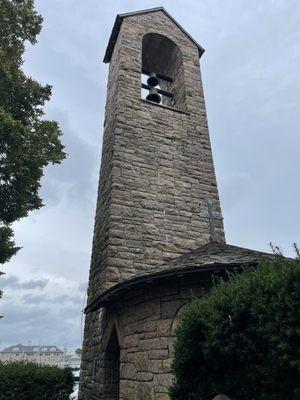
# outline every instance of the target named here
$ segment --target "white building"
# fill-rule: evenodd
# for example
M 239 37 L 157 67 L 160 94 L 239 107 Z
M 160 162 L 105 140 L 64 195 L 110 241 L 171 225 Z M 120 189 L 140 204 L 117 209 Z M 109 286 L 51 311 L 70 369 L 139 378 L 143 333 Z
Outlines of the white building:
M 41 346 L 25 346 L 21 344 L 10 346 L 1 351 L 0 352 L 0 362 L 10 362 L 14 361 L 21 362 L 32 362 L 37 364 L 46 365 L 54 365 L 58 366 L 65 360 L 65 355 L 63 351 L 56 346 L 53 345 L 49 346 L 45 345 Z

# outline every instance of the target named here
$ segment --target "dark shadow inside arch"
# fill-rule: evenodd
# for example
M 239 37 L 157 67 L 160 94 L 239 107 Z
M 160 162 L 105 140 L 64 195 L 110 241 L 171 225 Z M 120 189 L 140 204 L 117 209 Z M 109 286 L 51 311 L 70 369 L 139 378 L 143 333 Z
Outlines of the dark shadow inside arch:
M 104 357 L 104 375 L 103 400 L 119 400 L 119 391 L 120 369 L 120 347 L 116 329 L 115 326 L 112 330 L 107 346 Z
M 177 45 L 170 39 L 162 35 L 155 33 L 148 33 L 144 35 L 142 45 L 142 71 L 145 70 L 151 73 L 161 74 L 171 78 L 172 82 L 159 79 L 159 88 L 172 94 L 172 98 L 162 96 L 162 104 L 167 106 L 176 108 L 184 111 L 186 108 L 186 95 L 184 79 L 182 55 L 181 51 Z

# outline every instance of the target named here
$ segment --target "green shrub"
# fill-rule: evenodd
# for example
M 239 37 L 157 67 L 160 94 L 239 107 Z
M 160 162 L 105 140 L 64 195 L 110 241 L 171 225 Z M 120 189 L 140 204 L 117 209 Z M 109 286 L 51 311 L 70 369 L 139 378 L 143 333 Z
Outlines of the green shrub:
M 230 275 L 228 282 L 220 281 L 213 289 L 208 297 L 193 301 L 188 308 L 176 333 L 175 354 L 173 365 L 176 383 L 170 391 L 172 400 L 211 400 L 215 395 L 223 393 L 233 399 L 246 400 L 300 400 L 300 359 L 299 355 L 300 333 L 300 260 L 289 261 L 279 256 L 275 262 L 265 262 L 255 269 L 251 268 L 238 275 Z
M 61 369 L 57 367 L 49 366 L 42 366 L 31 363 L 20 363 L 12 362 L 6 364 L 0 363 L 0 400 L 68 400 L 73 390 L 74 378 L 70 369 Z

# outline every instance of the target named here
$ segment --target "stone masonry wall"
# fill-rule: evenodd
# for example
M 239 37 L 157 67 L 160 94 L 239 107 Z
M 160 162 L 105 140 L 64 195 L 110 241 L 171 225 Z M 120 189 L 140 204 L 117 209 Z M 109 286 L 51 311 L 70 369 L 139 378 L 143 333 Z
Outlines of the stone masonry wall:
M 193 298 L 202 296 L 210 286 L 210 280 L 198 281 L 194 278 L 189 281 L 176 280 L 156 285 L 150 284 L 146 287 L 132 290 L 125 297 L 118 298 L 116 302 L 101 312 L 102 318 L 99 318 L 99 311 L 88 314 L 86 318 L 86 338 L 84 344 L 86 350 L 82 355 L 80 400 L 95 400 L 104 399 L 108 382 L 109 373 L 105 372 L 105 354 L 110 338 L 111 333 L 116 327 L 120 349 L 120 382 L 118 399 L 125 400 L 169 400 L 168 390 L 172 383 L 171 365 L 173 357 L 174 333 L 186 304 Z M 111 400 L 116 397 L 106 397 Z
M 103 148 L 93 246 L 88 300 L 89 304 L 106 289 L 121 281 L 154 268 L 164 260 L 171 258 L 197 247 L 209 241 L 209 222 L 199 217 L 199 211 L 205 211 L 208 198 L 212 200 L 214 212 L 221 213 L 214 170 L 199 68 L 198 48 L 162 11 L 124 18 L 109 67 L 108 94 L 104 129 Z M 144 34 L 152 32 L 159 33 L 174 41 L 182 53 L 185 90 L 186 113 L 154 104 L 141 100 L 141 78 L 142 40 Z M 218 240 L 225 240 L 221 220 L 217 225 Z

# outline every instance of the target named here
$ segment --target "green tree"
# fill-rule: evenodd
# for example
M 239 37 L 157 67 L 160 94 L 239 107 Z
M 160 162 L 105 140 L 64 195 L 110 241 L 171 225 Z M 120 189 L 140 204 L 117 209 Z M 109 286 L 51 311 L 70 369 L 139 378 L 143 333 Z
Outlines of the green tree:
M 12 362 L 4 364 L 0 362 L 0 400 L 69 400 L 74 387 L 74 377 L 71 370 L 68 368 L 63 369 L 55 366 L 45 366 L 37 365 L 32 363 Z
M 51 98 L 51 86 L 47 85 L 43 86 L 30 77 L 26 76 L 22 70 L 23 58 L 26 43 L 35 44 L 42 25 L 42 18 L 36 11 L 34 7 L 34 0 L 0 0 L 0 141 L 0 264 L 8 261 L 19 249 L 14 242 L 11 224 L 19 219 L 27 216 L 29 212 L 43 206 L 39 193 L 44 168 L 50 163 L 55 164 L 61 162 L 65 157 L 60 139 L 62 133 L 56 121 L 45 120 L 43 106 Z
M 264 262 L 256 269 L 248 268 L 242 274 L 230 276 L 228 281 L 220 281 L 207 297 L 193 301 L 188 308 L 176 333 L 175 354 L 173 369 L 177 382 L 171 390 L 171 399 L 176 400 L 193 400 L 212 399 L 215 395 L 223 393 L 233 399 L 248 400 L 295 400 L 300 398 L 300 359 L 299 354 L 300 332 L 300 259 L 291 261 L 278 256 L 275 262 Z

